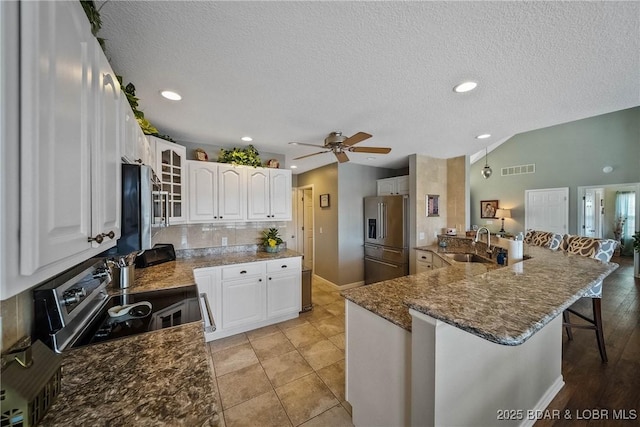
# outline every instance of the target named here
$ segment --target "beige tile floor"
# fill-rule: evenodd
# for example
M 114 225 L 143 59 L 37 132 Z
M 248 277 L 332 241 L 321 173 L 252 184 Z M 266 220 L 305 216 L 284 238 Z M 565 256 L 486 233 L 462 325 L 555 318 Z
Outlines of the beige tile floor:
M 315 308 L 295 319 L 208 343 L 218 391 L 221 426 L 230 427 L 243 426 L 278 427 L 282 426 L 333 427 L 352 426 L 349 405 L 345 400 L 345 360 L 344 355 L 345 341 L 344 300 L 336 290 L 325 284 L 314 281 L 312 285 L 312 300 Z

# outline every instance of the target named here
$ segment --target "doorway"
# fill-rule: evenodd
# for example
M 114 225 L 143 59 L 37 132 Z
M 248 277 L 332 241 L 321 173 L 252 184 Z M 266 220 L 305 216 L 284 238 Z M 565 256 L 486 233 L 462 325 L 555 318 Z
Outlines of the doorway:
M 314 253 L 314 227 L 313 186 L 298 187 L 293 189 L 294 206 L 293 225 L 296 237 L 293 249 L 302 254 L 305 263 L 313 265 Z
M 592 214 L 588 211 L 596 212 L 599 217 L 601 234 L 597 237 L 614 239 L 620 242 L 619 248 L 621 255 L 633 256 L 632 241 L 633 232 L 640 230 L 640 206 L 637 202 L 637 198 L 640 193 L 640 183 L 623 183 L 621 184 L 613 184 L 589 186 L 582 186 L 577 188 L 578 212 L 577 231 L 582 235 L 589 236 L 591 224 L 596 223 L 589 218 Z M 596 199 L 601 196 L 601 207 L 595 210 L 589 207 L 587 200 L 591 197 L 590 194 L 595 194 Z
M 582 227 L 578 229 L 580 235 L 595 238 L 603 238 L 603 222 L 605 210 L 604 203 L 604 188 L 589 188 L 585 190 L 585 194 L 582 198 L 583 206 L 583 223 Z

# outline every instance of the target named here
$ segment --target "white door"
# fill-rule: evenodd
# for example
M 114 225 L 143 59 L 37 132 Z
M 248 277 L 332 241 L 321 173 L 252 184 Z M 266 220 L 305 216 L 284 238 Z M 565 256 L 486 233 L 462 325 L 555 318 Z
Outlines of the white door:
M 600 188 L 591 188 L 586 190 L 583 199 L 583 213 L 584 217 L 583 222 L 583 228 L 582 232 L 578 231 L 581 235 L 594 238 L 602 238 L 603 232 L 604 197 L 604 189 Z
M 569 188 L 558 188 L 554 189 L 525 190 L 525 230 L 529 229 L 553 232 L 563 234 L 568 233 L 568 202 Z
M 313 210 L 313 190 L 309 188 L 304 190 L 303 206 L 304 206 L 303 218 L 304 238 L 304 247 L 303 251 L 305 262 L 312 262 L 314 257 L 314 233 Z

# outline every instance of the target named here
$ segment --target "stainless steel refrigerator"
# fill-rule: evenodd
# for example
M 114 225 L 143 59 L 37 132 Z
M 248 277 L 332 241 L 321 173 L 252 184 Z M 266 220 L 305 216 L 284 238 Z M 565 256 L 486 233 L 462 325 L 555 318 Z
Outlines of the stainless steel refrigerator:
M 369 284 L 404 276 L 409 274 L 408 238 L 409 212 L 408 196 L 403 195 L 368 197 L 364 198 L 365 268 L 365 284 Z

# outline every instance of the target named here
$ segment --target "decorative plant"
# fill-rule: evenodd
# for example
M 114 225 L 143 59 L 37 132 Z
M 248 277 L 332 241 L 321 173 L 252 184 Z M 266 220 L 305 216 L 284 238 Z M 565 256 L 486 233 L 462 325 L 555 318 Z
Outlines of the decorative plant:
M 633 238 L 634 244 L 633 242 L 633 247 L 635 251 L 640 253 L 640 231 L 636 231 L 634 235 L 632 236 Z
M 94 36 L 97 40 L 103 51 L 105 51 L 105 38 L 98 37 L 98 33 L 101 28 L 102 24 L 100 14 L 100 9 L 107 3 L 106 1 L 99 7 L 101 8 L 96 8 L 95 2 L 92 0 L 80 0 L 80 2 L 90 23 L 91 27 L 91 31 Z
M 283 242 L 282 238 L 280 236 L 278 228 L 270 228 L 267 230 L 263 231 L 263 246 L 268 247 L 275 248 Z
M 156 136 L 166 140 L 173 141 L 172 138 L 166 135 L 160 135 L 157 129 L 144 117 L 144 113 L 138 109 L 138 103 L 139 99 L 135 95 L 135 87 L 131 82 L 124 86 L 122 76 L 117 75 L 117 78 L 121 86 L 121 90 L 124 92 L 138 122 L 144 134 Z M 92 33 L 99 43 L 103 51 L 106 51 L 105 39 L 98 36 L 100 30 L 102 25 L 100 14 L 101 8 L 106 4 L 108 0 L 103 3 L 98 9 L 93 0 L 79 0 L 90 23 Z
M 250 144 L 248 147 L 244 149 L 232 148 L 231 150 L 221 149 L 219 153 L 217 161 L 220 163 L 229 163 L 237 165 L 244 165 L 258 167 L 262 166 L 258 151 Z

